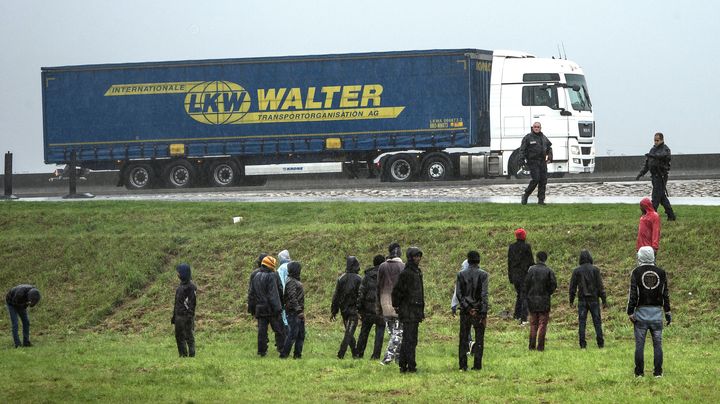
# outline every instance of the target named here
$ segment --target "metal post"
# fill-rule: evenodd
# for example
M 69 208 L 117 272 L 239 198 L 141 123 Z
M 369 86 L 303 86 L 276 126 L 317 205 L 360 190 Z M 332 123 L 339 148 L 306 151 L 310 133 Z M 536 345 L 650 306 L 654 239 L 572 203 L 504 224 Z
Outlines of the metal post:
M 89 193 L 77 193 L 77 172 L 76 167 L 78 166 L 77 155 L 76 151 L 72 151 L 70 164 L 68 166 L 70 171 L 69 180 L 69 194 L 63 197 L 63 199 L 93 198 L 94 198 L 94 195 Z
M 4 183 L 4 195 L 0 199 L 10 200 L 14 199 L 18 199 L 18 197 L 12 194 L 12 187 L 13 189 L 12 178 L 13 173 L 12 164 L 12 153 L 8 151 L 5 155 L 5 160 Z

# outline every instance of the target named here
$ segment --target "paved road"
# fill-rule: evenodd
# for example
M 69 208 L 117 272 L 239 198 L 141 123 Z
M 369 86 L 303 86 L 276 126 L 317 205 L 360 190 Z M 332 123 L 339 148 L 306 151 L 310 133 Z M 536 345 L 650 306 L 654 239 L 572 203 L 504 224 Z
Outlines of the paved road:
M 258 187 L 234 188 L 225 190 L 211 189 L 195 189 L 172 192 L 165 190 L 157 190 L 129 193 L 121 189 L 114 189 L 110 192 L 99 192 L 94 200 L 154 200 L 177 201 L 224 201 L 247 202 L 274 201 L 356 201 L 378 202 L 387 201 L 457 202 L 518 203 L 526 182 L 495 183 L 479 180 L 456 183 L 450 182 L 439 184 L 431 183 L 389 184 L 366 181 L 361 183 L 343 182 L 341 187 L 326 183 L 306 188 Z M 546 203 L 638 203 L 639 199 L 651 194 L 651 185 L 649 181 L 552 182 L 548 184 Z M 720 179 L 703 179 L 699 180 L 671 180 L 668 184 L 671 202 L 675 205 L 720 205 Z M 44 195 L 24 196 L 19 200 L 30 201 L 56 201 L 67 200 L 57 195 Z M 531 196 L 530 203 L 536 202 Z

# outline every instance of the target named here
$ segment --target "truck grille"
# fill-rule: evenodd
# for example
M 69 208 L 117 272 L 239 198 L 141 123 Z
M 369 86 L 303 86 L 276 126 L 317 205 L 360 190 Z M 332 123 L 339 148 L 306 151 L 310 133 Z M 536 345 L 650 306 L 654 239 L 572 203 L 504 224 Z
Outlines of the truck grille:
M 593 122 L 583 122 L 578 124 L 579 128 L 579 132 L 578 132 L 580 137 L 588 138 L 594 136 L 594 127 Z

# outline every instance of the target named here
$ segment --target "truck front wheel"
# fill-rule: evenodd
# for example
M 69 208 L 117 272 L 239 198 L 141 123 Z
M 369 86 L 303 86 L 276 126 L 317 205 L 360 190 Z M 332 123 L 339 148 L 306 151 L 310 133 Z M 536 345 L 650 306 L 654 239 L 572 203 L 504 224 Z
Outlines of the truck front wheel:
M 171 188 L 187 188 L 191 186 L 196 177 L 196 172 L 193 166 L 188 162 L 184 160 L 177 160 L 167 165 L 164 171 L 163 177 L 167 186 Z
M 124 171 L 125 175 L 124 182 L 126 188 L 130 190 L 148 189 L 153 185 L 154 172 L 151 166 L 145 163 L 136 163 L 131 165 Z
M 234 185 L 237 181 L 239 171 L 236 164 L 231 161 L 219 161 L 212 164 L 209 171 L 209 181 L 211 186 L 216 187 L 226 187 Z
M 410 180 L 416 173 L 416 167 L 415 160 L 412 156 L 404 154 L 397 154 L 399 155 L 394 155 L 388 158 L 387 171 L 389 179 L 393 182 L 405 182 Z

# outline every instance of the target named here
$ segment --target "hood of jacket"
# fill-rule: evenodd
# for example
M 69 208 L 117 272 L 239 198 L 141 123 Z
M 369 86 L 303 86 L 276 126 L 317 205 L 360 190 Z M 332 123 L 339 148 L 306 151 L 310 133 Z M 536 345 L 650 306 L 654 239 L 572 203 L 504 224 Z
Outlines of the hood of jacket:
M 260 253 L 258 257 L 255 262 L 255 268 L 256 268 L 260 267 L 263 260 L 268 254 L 266 253 Z
M 648 246 L 644 246 L 639 249 L 637 253 L 637 257 L 638 265 L 654 265 L 655 263 L 654 251 L 652 247 Z
M 593 259 L 590 252 L 587 250 L 583 250 L 580 252 L 579 263 L 580 265 L 587 264 L 593 264 Z
M 644 197 L 640 202 L 640 206 L 643 212 L 647 213 L 651 212 L 655 212 L 655 210 L 652 204 L 652 202 L 650 198 Z
M 412 262 L 412 259 L 416 256 L 422 256 L 423 252 L 417 247 L 409 247 L 406 252 L 406 257 L 408 261 L 408 262 Z
M 291 261 L 293 262 L 288 263 L 287 267 L 288 271 L 288 275 L 298 280 L 299 281 L 300 280 L 301 266 L 300 262 L 295 261 Z
M 283 250 L 278 254 L 277 265 L 278 267 L 283 264 L 287 263 L 291 261 L 291 258 L 288 250 Z
M 191 279 L 191 269 L 189 265 L 185 263 L 180 263 L 182 264 L 177 265 L 176 270 L 178 274 L 180 279 L 183 283 L 188 283 Z
M 358 273 L 360 268 L 360 264 L 356 257 L 354 256 L 348 256 L 346 259 L 346 272 L 350 273 L 354 273 L 356 274 Z

